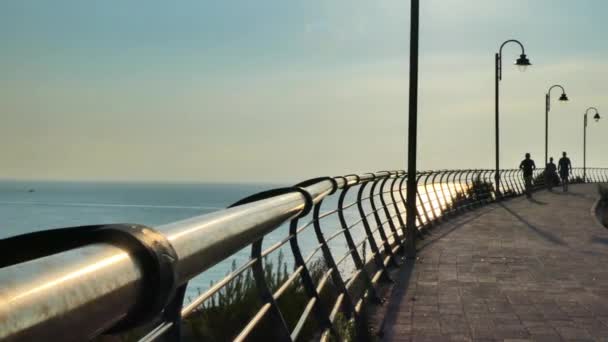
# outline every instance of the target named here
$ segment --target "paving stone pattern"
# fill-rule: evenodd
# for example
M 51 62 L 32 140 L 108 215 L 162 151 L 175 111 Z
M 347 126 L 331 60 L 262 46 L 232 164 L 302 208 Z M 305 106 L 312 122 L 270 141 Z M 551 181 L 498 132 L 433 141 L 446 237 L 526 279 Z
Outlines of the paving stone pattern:
M 570 193 L 540 191 L 530 201 L 522 197 L 477 209 L 449 220 L 433 228 L 419 245 L 418 259 L 410 266 L 403 267 L 394 275 L 396 282 L 388 298 L 383 341 L 608 341 L 608 230 L 599 224 L 592 215 L 590 210 L 597 197 L 597 185 L 577 185 L 570 188 Z

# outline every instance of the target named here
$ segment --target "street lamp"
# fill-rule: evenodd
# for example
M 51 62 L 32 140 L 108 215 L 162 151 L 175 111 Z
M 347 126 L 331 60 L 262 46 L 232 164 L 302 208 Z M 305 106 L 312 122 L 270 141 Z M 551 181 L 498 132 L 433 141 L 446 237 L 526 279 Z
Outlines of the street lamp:
M 495 159 L 496 166 L 495 175 L 496 191 L 497 195 L 500 195 L 500 184 L 499 161 L 499 82 L 502 78 L 502 50 L 505 45 L 510 42 L 517 43 L 521 48 L 521 54 L 515 63 L 520 71 L 525 71 L 531 64 L 525 53 L 524 46 L 517 40 L 510 39 L 504 42 L 500 47 L 499 52 L 495 54 Z
M 598 112 L 597 108 L 593 107 L 589 107 L 586 111 L 584 117 L 584 154 L 583 175 L 583 182 L 586 182 L 586 138 L 587 122 L 587 118 L 589 110 L 593 109 L 596 113 L 593 118 L 597 122 L 599 122 L 600 118 L 599 112 Z
M 418 51 L 419 45 L 419 0 L 412 0 L 410 12 L 410 31 L 409 94 L 408 143 L 407 195 L 406 202 L 406 257 L 409 259 L 415 259 L 416 255 L 416 221 L 417 169 L 416 161 L 417 147 L 417 126 L 418 104 L 418 73 L 419 55 Z
M 544 165 L 546 166 L 548 162 L 548 114 L 550 110 L 550 96 L 551 90 L 557 87 L 561 89 L 562 93 L 559 99 L 561 103 L 567 102 L 569 100 L 565 92 L 564 88 L 560 85 L 554 85 L 549 88 L 549 89 L 546 94 L 545 109 L 545 114 L 546 119 L 545 124 L 545 163 Z

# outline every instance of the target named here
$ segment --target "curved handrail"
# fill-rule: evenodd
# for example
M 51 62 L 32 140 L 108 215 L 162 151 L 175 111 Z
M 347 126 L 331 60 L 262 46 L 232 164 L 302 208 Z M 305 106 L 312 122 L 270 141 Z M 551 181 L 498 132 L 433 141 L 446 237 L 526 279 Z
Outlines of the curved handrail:
M 252 249 L 251 258 L 187 305 L 176 295 L 171 305 L 177 306 L 177 317 L 167 317 L 168 309 L 162 314 L 163 321 L 154 327 L 143 340 L 151 340 L 163 334 L 179 333 L 179 320 L 196 313 L 200 306 L 221 291 L 231 281 L 251 270 L 266 292 L 260 294 L 263 305 L 238 334 L 237 339 L 245 339 L 262 320 L 274 320 L 283 339 L 297 339 L 306 320 L 317 319 L 325 337 L 336 332 L 334 325 L 338 311 L 357 321 L 365 298 L 378 300 L 375 292 L 378 280 L 389 280 L 388 268 L 398 266 L 392 261 L 405 244 L 405 181 L 408 176 L 403 170 L 315 179 L 292 187 L 253 196 L 238 203 L 252 202 L 154 228 L 164 236 L 177 255 L 173 268 L 176 288 L 184 289 L 188 281 L 247 247 Z M 0 340 L 43 340 L 47 336 L 57 336 L 56 340 L 87 340 L 116 326 L 147 298 L 154 295 L 144 283 L 149 271 L 132 249 L 109 241 L 101 241 L 58 252 L 32 260 L 5 265 L 0 272 Z M 446 214 L 459 213 L 500 199 L 495 192 L 493 170 L 483 169 L 424 171 L 416 174 L 417 194 L 417 229 L 425 229 L 447 218 Z M 294 270 L 286 281 L 276 289 L 264 284 L 262 259 L 286 244 L 290 245 L 294 258 Z M 300 278 L 309 299 L 295 328 L 290 331 L 277 305 L 272 303 Z M 307 257 L 300 250 L 299 235 L 306 227 L 313 227 L 319 243 Z M 516 195 L 523 194 L 523 183 L 518 170 L 501 170 L 509 189 Z M 288 222 L 287 237 L 262 250 L 262 239 Z M 328 267 L 319 280 L 312 279 L 309 264 L 320 252 Z M 328 282 L 332 282 L 340 292 L 333 303 L 320 303 L 320 294 L 328 288 Z M 608 169 L 588 168 L 589 181 L 608 181 Z M 345 239 L 347 251 L 337 256 L 329 241 L 335 238 Z M 322 202 L 335 194 L 338 198 L 336 209 L 320 213 Z M 331 226 L 331 236 L 325 236 L 326 227 L 322 222 L 328 215 L 339 218 L 339 227 Z M 347 288 L 362 280 L 364 291 L 351 298 Z M 357 193 L 357 202 L 350 204 L 344 203 L 348 191 Z M 579 169 L 573 169 L 573 182 L 582 181 Z M 354 265 L 350 271 L 342 268 L 344 260 L 351 260 Z M 539 168 L 533 176 L 543 184 L 543 170 Z M 370 258 L 362 258 L 366 245 L 371 249 Z M 79 326 L 68 334 L 61 333 L 68 326 Z M 362 227 L 364 233 L 357 235 L 352 227 Z M 349 223 L 351 213 L 359 217 Z M 372 215 L 375 226 L 369 225 Z M 302 220 L 304 214 L 311 219 Z

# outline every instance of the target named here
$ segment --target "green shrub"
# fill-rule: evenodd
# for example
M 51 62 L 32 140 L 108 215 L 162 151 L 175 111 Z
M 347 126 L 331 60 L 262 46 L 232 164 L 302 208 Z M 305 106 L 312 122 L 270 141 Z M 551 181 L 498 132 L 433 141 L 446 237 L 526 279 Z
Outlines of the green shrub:
M 195 311 L 191 316 L 186 319 L 186 323 L 197 341 L 230 341 L 241 331 L 258 311 L 262 304 L 257 290 L 256 283 L 251 271 L 248 271 L 237 277 Z M 294 328 L 304 310 L 309 298 L 298 278 L 276 301 L 290 330 Z M 267 258 L 264 259 L 264 269 L 266 281 L 271 291 L 275 292 L 290 276 L 283 255 L 280 251 L 276 264 Z M 273 333 L 277 330 L 268 318 L 270 314 L 266 314 L 263 318 L 248 336 L 248 340 L 261 341 L 270 341 L 276 338 Z M 300 340 L 310 340 L 319 330 L 313 311 L 309 316 L 308 320 L 300 334 Z M 310 265 L 309 270 L 315 284 L 328 269 L 322 260 L 318 260 Z M 333 304 L 336 296 L 330 280 L 322 292 L 321 305 Z M 232 271 L 236 270 L 236 263 L 232 264 Z

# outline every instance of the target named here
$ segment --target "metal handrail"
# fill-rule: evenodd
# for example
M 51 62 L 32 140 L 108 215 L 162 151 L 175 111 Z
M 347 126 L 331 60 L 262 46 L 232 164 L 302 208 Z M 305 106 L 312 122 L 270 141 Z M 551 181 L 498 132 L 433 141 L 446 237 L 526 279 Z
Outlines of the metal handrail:
M 390 280 L 388 268 L 398 266 L 396 254 L 401 250 L 406 236 L 404 171 L 381 171 L 374 173 L 317 179 L 275 194 L 270 193 L 250 203 L 156 227 L 171 245 L 177 255 L 174 265 L 176 293 L 172 302 L 176 309 L 176 317 L 169 317 L 169 305 L 156 316 L 157 323 L 142 340 L 150 341 L 164 334 L 179 336 L 179 320 L 187 317 L 230 282 L 245 272 L 252 271 L 258 285 L 269 290 L 258 272 L 263 271 L 262 258 L 289 243 L 295 259 L 296 266 L 286 281 L 272 293 L 260 293 L 263 306 L 235 338 L 244 339 L 264 319 L 272 319 L 277 325 L 277 337 L 288 340 L 297 338 L 307 320 L 315 316 L 324 337 L 339 333 L 332 327 L 338 311 L 358 323 L 361 306 L 366 300 L 379 301 L 375 291 L 379 281 Z M 53 339 L 57 341 L 78 341 L 87 340 L 111 329 L 128 317 L 146 296 L 145 267 L 133 252 L 109 242 L 96 242 L 87 245 L 0 268 L 0 340 L 21 341 Z M 502 196 L 519 196 L 525 191 L 519 170 L 501 170 L 502 194 L 495 194 L 495 170 L 441 170 L 420 172 L 416 176 L 418 192 L 416 229 L 422 232 L 451 215 L 496 201 Z M 246 263 L 224 278 L 187 305 L 183 306 L 183 292 L 189 280 L 251 245 L 253 254 Z M 294 330 L 288 328 L 275 301 L 299 277 L 310 299 Z M 298 239 L 301 232 L 312 225 L 319 243 L 305 260 L 300 253 Z M 319 284 L 313 284 L 308 264 L 319 250 L 328 268 Z M 287 236 L 265 250 L 261 248 L 264 237 L 289 221 L 291 229 Z M 338 289 L 338 298 L 327 308 L 318 298 L 329 280 Z M 608 169 L 587 168 L 587 182 L 604 182 L 608 180 Z M 340 226 L 332 226 L 331 234 L 325 238 L 321 219 L 334 215 L 339 218 Z M 321 213 L 320 208 L 325 199 L 338 191 L 339 196 L 337 208 Z M 335 256 L 328 242 L 342 237 L 347 245 L 345 254 Z M 352 299 L 349 286 L 360 280 L 366 290 Z M 354 269 L 347 275 L 337 268 L 347 261 L 352 262 Z M 349 204 L 344 204 L 348 190 L 353 188 L 358 200 Z M 535 171 L 536 188 L 543 186 L 543 169 Z M 361 246 L 369 246 L 371 259 L 362 260 Z M 573 169 L 573 182 L 583 182 L 579 169 Z M 351 223 L 343 214 L 347 211 L 357 214 Z M 313 217 L 300 226 L 298 221 L 303 214 Z M 364 234 L 356 237 L 351 229 L 358 226 Z

